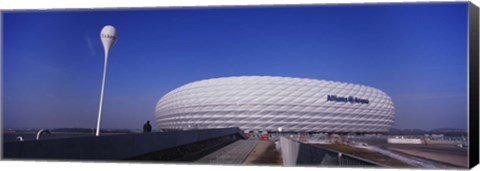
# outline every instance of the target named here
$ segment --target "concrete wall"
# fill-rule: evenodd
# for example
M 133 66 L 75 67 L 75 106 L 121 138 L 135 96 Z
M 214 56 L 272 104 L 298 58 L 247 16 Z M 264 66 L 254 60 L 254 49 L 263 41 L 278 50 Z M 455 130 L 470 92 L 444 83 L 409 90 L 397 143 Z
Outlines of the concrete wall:
M 427 144 L 443 144 L 450 145 L 465 144 L 466 142 L 466 141 L 450 140 L 427 140 Z
M 35 159 L 71 159 L 94 160 L 119 160 L 167 149 L 211 139 L 235 134 L 244 137 L 239 128 L 226 128 L 224 129 L 192 130 L 187 131 L 171 132 L 145 133 L 133 134 L 113 135 L 71 138 L 57 139 L 41 140 L 18 142 L 8 142 L 4 143 L 3 152 L 4 150 L 3 158 L 12 159 L 22 159 L 26 158 Z
M 403 138 L 405 139 L 399 138 L 388 138 L 387 141 L 388 143 L 393 144 L 421 144 L 424 142 L 420 139 L 416 138 Z
M 300 144 L 297 142 L 291 140 L 284 137 L 280 137 L 280 147 L 283 163 L 284 166 L 295 166 L 297 160 L 299 149 Z

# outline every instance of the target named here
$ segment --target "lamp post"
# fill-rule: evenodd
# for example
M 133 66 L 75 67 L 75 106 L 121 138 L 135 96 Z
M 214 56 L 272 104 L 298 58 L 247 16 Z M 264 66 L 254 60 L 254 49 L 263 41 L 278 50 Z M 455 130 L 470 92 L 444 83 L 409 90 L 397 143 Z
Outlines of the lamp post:
M 105 25 L 101 31 L 100 36 L 104 49 L 105 54 L 104 59 L 103 77 L 102 80 L 101 92 L 99 105 L 98 116 L 96 134 L 96 136 L 99 136 L 100 130 L 101 117 L 103 101 L 104 89 L 106 76 L 107 66 L 108 57 L 109 51 L 113 46 L 117 39 L 117 34 L 116 30 L 113 26 L 109 25 L 106 26 Z
M 282 128 L 283 127 L 279 127 L 277 128 L 279 136 L 280 137 L 281 136 Z

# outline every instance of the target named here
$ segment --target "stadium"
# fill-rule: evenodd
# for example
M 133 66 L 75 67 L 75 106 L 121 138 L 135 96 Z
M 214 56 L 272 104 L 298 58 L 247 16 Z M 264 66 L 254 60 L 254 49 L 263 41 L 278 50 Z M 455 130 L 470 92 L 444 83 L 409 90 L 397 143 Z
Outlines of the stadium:
M 268 76 L 239 76 L 237 77 L 226 77 L 203 80 L 190 83 L 182 86 L 166 94 L 157 102 L 155 115 L 159 129 L 172 130 L 202 129 L 213 128 L 238 127 L 245 131 L 293 132 L 347 133 L 387 133 L 394 123 L 395 112 L 392 100 L 387 94 L 378 89 L 367 86 L 355 84 L 323 80 L 299 78 Z

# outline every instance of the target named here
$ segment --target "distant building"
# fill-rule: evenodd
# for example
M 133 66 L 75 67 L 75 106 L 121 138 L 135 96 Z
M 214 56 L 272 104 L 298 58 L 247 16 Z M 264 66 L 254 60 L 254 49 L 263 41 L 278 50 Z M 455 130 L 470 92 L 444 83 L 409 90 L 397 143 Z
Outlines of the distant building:
M 180 130 L 191 129 L 238 127 L 246 131 L 264 131 L 275 132 L 281 128 L 283 132 L 313 132 L 364 133 L 380 133 L 389 131 L 394 122 L 394 107 L 391 98 L 380 90 L 366 86 L 354 84 L 321 80 L 284 77 L 260 76 L 242 76 L 238 77 L 228 77 L 203 80 L 184 85 L 168 93 L 159 100 L 156 106 L 156 117 L 157 125 L 162 129 L 176 129 Z

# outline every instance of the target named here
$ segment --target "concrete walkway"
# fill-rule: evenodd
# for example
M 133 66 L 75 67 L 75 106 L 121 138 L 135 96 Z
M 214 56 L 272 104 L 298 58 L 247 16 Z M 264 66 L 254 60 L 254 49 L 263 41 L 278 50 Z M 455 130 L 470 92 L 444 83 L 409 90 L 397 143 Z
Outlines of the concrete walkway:
M 245 160 L 243 164 L 246 165 L 282 165 L 281 157 L 280 153 L 275 150 L 275 145 L 273 142 L 269 141 L 263 141 L 257 140 L 257 144 L 256 146 L 250 153 Z
M 194 162 L 197 163 L 220 164 L 242 164 L 245 160 L 247 157 L 255 147 L 257 143 L 256 141 L 248 140 L 239 140 L 218 150 Z

